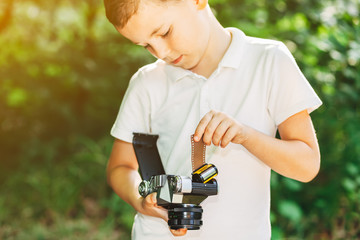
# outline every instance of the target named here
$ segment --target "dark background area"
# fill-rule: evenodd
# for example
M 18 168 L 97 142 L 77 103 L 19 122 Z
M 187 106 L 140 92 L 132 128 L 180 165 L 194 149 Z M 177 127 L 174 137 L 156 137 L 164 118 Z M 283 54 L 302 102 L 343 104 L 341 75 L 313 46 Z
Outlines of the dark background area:
M 132 45 L 118 34 L 105 17 L 102 1 L 36 0 L 1 0 L 0 5 L 0 239 L 129 239 L 134 211 L 114 194 L 106 183 L 105 170 L 113 139 L 109 134 L 130 77 L 141 66 L 155 60 L 143 48 Z M 210 4 L 220 22 L 226 27 L 230 26 L 242 29 L 247 35 L 283 41 L 294 55 L 300 67 L 325 104 L 311 115 L 319 138 L 322 157 L 321 169 L 317 178 L 306 185 L 272 173 L 272 205 L 271 216 L 273 239 L 360 239 L 360 20 L 359 15 L 360 3 L 356 0 L 325 0 L 321 1 L 299 0 L 252 1 L 248 0 L 210 0 Z

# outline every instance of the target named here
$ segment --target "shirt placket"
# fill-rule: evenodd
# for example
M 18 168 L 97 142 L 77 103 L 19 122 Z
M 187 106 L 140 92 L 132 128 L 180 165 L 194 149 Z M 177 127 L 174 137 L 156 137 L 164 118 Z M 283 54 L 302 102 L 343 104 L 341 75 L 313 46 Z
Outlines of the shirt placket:
M 199 110 L 200 115 L 200 119 L 207 113 L 210 111 L 209 103 L 208 98 L 208 93 L 209 87 L 207 81 L 203 79 L 204 82 L 202 88 L 201 86 L 200 95 L 200 112 Z

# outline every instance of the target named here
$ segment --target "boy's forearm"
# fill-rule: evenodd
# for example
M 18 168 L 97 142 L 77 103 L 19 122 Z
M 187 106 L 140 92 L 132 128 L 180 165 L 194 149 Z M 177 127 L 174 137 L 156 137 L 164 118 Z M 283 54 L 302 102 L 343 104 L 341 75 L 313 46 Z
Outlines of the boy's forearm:
M 284 176 L 304 182 L 310 182 L 317 174 L 320 167 L 320 154 L 316 147 L 312 147 L 300 140 L 282 140 L 271 137 L 264 134 L 249 127 L 246 128 L 247 136 L 242 145 L 250 152 L 278 173 Z
M 108 180 L 109 184 L 117 195 L 133 207 L 136 211 L 140 211 L 141 205 L 140 195 L 138 192 L 138 186 L 141 181 L 141 177 L 137 171 L 128 167 L 120 166 L 115 168 L 108 172 Z
M 117 195 L 130 205 L 138 212 L 147 215 L 160 218 L 167 222 L 168 220 L 168 214 L 167 210 L 157 205 L 156 197 L 156 193 L 149 194 L 146 198 L 142 198 L 138 192 L 138 186 L 141 181 L 138 171 L 132 168 L 121 166 L 114 168 L 108 173 L 108 177 L 109 183 Z M 179 232 L 176 230 L 171 232 L 175 235 Z M 185 235 L 186 231 L 180 231 L 181 235 Z

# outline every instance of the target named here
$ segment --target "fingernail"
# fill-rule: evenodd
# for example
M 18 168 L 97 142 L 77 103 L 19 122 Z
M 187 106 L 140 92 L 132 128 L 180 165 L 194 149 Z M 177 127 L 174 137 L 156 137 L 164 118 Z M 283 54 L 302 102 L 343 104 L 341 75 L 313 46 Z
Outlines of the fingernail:
M 199 137 L 198 136 L 194 136 L 194 140 L 197 141 L 199 141 Z

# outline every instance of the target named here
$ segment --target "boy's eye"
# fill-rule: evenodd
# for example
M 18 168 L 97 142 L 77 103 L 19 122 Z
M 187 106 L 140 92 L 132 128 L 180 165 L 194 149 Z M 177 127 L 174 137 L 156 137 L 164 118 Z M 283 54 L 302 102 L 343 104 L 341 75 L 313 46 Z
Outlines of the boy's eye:
M 167 37 L 170 33 L 172 28 L 170 27 L 166 33 L 161 36 L 163 37 Z
M 166 37 L 169 33 L 169 31 L 166 32 L 166 33 L 161 36 Z

